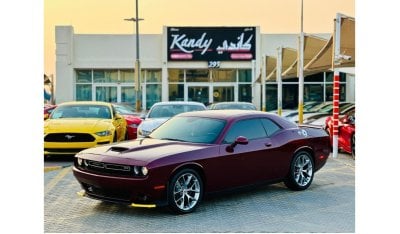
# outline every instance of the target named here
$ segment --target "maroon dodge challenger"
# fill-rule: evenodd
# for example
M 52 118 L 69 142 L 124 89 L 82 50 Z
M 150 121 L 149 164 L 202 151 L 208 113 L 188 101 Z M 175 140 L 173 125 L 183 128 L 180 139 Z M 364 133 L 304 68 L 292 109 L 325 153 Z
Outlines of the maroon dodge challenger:
M 329 135 L 322 129 L 296 125 L 276 115 L 258 111 L 236 110 L 209 110 L 179 114 L 167 121 L 145 138 L 97 147 L 84 150 L 76 155 L 73 169 L 74 175 L 83 189 L 77 194 L 100 200 L 128 204 L 134 207 L 145 207 L 168 206 L 176 213 L 190 213 L 197 207 L 204 194 L 261 183 L 275 183 L 283 181 L 287 187 L 293 190 L 303 190 L 309 187 L 316 171 L 323 167 L 330 153 Z

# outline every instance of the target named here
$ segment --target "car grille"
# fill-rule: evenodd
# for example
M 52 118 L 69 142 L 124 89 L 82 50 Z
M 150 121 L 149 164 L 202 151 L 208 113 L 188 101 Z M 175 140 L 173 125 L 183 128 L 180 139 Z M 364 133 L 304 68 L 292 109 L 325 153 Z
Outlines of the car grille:
M 44 152 L 45 151 L 52 153 L 58 153 L 71 154 L 75 154 L 85 149 L 86 148 L 44 148 Z
M 75 166 L 81 169 L 82 170 L 90 172 L 95 172 L 100 174 L 116 176 L 133 177 L 134 177 L 133 169 L 132 167 L 128 165 L 114 164 L 95 161 L 89 160 L 85 160 L 85 161 L 80 167 L 77 163 L 75 159 Z
M 83 133 L 52 133 L 47 135 L 46 135 L 44 139 L 45 142 L 91 142 L 95 141 L 95 139 L 91 134 Z
M 86 192 L 90 195 L 99 198 L 105 198 L 113 201 L 122 202 L 129 202 L 130 198 L 130 194 L 126 191 L 122 190 L 110 189 L 106 189 L 97 187 L 84 183 L 82 183 L 83 186 Z

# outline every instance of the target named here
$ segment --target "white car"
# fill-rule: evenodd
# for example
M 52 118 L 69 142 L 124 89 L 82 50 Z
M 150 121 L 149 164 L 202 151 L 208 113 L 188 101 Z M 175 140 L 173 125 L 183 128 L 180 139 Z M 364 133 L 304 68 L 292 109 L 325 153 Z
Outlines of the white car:
M 153 105 L 147 114 L 144 119 L 138 127 L 137 136 L 138 138 L 142 138 L 147 136 L 155 129 L 172 117 L 183 112 L 198 111 L 207 110 L 204 104 L 197 102 L 172 101 L 169 102 L 159 102 Z

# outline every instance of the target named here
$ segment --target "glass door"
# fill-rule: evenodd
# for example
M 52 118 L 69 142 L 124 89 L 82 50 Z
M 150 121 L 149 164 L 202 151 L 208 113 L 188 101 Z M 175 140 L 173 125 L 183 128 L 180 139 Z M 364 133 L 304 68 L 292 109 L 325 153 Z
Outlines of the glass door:
M 207 106 L 210 102 L 209 95 L 209 86 L 188 86 L 187 91 L 188 96 L 187 100 L 190 101 L 195 101 L 200 102 Z
M 213 89 L 213 103 L 222 102 L 231 102 L 235 100 L 234 96 L 235 98 L 234 86 L 214 86 Z

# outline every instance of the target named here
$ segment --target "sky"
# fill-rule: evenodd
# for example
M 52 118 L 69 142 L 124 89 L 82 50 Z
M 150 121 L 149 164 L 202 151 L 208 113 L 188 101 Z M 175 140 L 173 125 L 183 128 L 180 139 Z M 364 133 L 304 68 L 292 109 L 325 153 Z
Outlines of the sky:
M 140 34 L 161 34 L 163 26 L 260 26 L 261 33 L 298 33 L 300 29 L 301 0 L 138 0 L 139 18 L 144 18 L 144 21 L 140 21 Z M 44 71 L 46 75 L 55 74 L 55 25 L 73 25 L 75 34 L 132 34 L 134 30 L 134 24 L 122 19 L 134 17 L 136 9 L 135 0 L 44 0 Z M 355 17 L 355 0 L 303 0 L 303 25 L 305 33 L 333 33 L 333 20 L 338 12 L 350 16 Z

